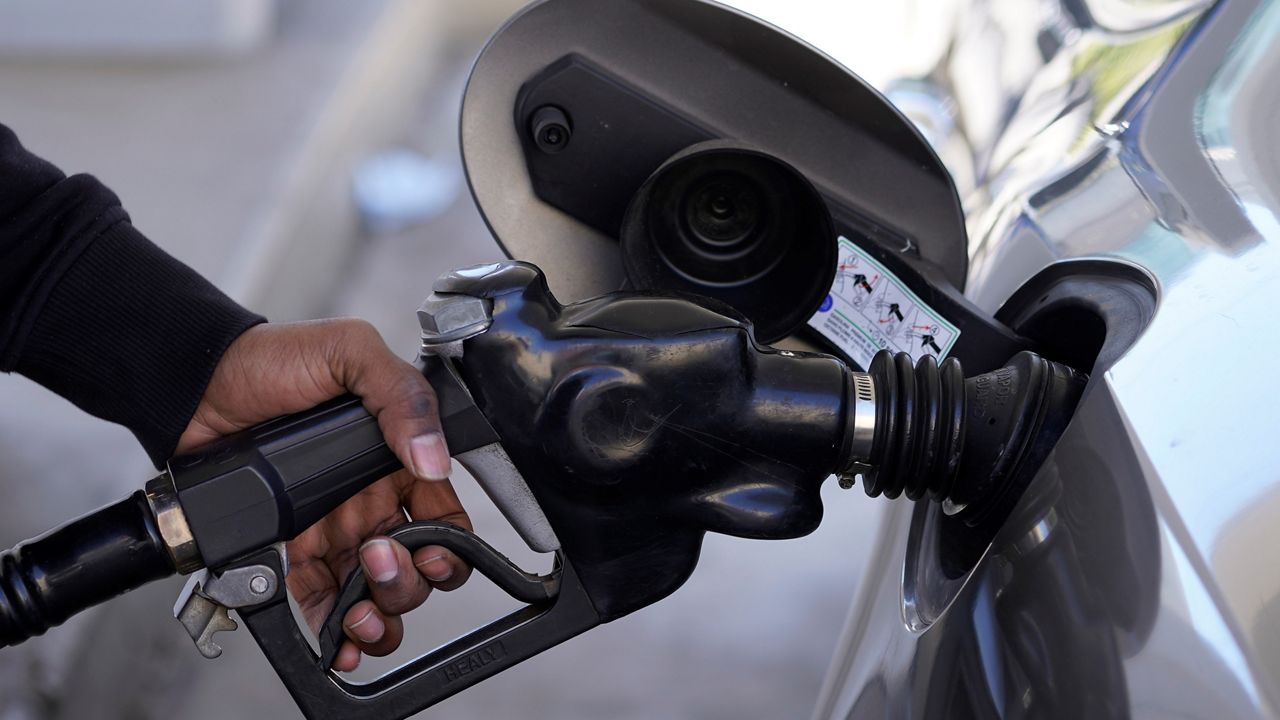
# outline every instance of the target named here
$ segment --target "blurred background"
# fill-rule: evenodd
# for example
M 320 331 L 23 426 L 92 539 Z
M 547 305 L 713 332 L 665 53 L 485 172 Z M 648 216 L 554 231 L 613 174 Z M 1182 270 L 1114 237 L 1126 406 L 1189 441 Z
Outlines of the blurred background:
M 367 318 L 408 357 L 418 338 L 414 311 L 438 273 L 502 255 L 470 201 L 457 152 L 457 112 L 468 69 L 487 36 L 523 3 L 518 0 L 159 0 L 0 0 L 0 117 L 31 149 L 69 172 L 93 172 L 120 195 L 139 229 L 245 304 L 277 321 L 348 314 Z M 879 521 L 875 503 L 826 483 L 827 520 L 808 538 L 778 544 L 708 536 L 699 570 L 673 598 L 569 642 L 438 706 L 424 715 L 433 718 L 798 718 L 809 716 Z M 222 636 L 224 655 L 213 662 L 201 658 L 170 613 L 180 579 L 148 587 L 76 618 L 35 642 L 0 652 L 0 720 L 64 718 L 160 718 L 293 717 L 296 709 L 245 631 Z M 21 377 L 0 375 L 0 546 L 7 547 L 139 487 L 154 471 L 128 431 L 97 421 Z M 735 3 L 812 41 L 880 87 L 909 71 L 880 61 L 906 34 L 945 27 L 947 3 L 933 4 L 924 23 L 913 3 L 741 0 Z M 407 651 L 361 669 L 365 674 L 405 660 L 512 609 L 505 596 L 478 576 L 461 591 L 437 594 L 408 620 Z M 482 536 L 525 566 L 550 565 L 528 551 L 461 469 L 454 480 Z M 925 68 L 937 58 L 914 56 Z

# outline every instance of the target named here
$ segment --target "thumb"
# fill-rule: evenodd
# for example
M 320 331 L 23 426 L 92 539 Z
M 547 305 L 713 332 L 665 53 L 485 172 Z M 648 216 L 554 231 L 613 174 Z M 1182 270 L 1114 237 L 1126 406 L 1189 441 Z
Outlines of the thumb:
M 420 480 L 446 480 L 451 470 L 449 453 L 441 429 L 435 393 L 419 370 L 395 355 L 375 329 L 365 321 L 344 322 L 344 331 L 333 345 L 329 361 L 335 375 L 345 388 L 360 396 L 366 409 L 375 416 L 389 446 L 405 466 Z

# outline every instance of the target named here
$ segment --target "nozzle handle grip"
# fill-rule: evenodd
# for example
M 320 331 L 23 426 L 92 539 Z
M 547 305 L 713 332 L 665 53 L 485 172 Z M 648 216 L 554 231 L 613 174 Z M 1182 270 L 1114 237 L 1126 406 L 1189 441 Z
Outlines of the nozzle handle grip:
M 169 460 L 169 473 L 205 566 L 213 568 L 275 543 L 290 540 L 366 486 L 401 467 L 401 463 L 385 442 L 377 421 L 354 395 L 342 396 L 309 410 L 273 420 L 221 439 L 193 453 Z M 497 443 L 499 439 L 445 359 L 425 356 L 420 363 L 421 372 L 436 392 L 438 414 L 450 452 L 460 454 Z
M 348 395 L 331 400 L 310 410 L 277 419 L 221 439 L 193 453 L 171 459 L 167 467 L 204 565 L 216 568 L 236 558 L 280 541 L 290 540 L 367 485 L 402 466 L 385 442 L 376 420 L 364 407 L 358 397 Z

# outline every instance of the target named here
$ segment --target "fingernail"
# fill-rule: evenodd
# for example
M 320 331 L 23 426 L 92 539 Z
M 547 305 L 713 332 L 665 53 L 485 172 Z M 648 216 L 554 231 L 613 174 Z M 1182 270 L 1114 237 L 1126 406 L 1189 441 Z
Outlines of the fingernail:
M 366 542 L 360 549 L 360 560 L 367 575 L 376 583 L 385 583 L 395 579 L 398 573 L 398 565 L 395 554 L 387 540 L 383 539 L 376 539 Z
M 431 480 L 447 480 L 451 471 L 450 457 L 443 436 L 437 431 L 414 437 L 410 442 L 410 454 L 414 469 L 414 473 L 421 478 Z
M 449 579 L 453 574 L 453 568 L 442 555 L 436 555 L 414 564 L 431 580 L 437 582 L 441 582 Z
M 376 642 L 381 639 L 385 631 L 385 627 L 381 619 L 370 609 L 362 618 L 348 627 L 357 638 L 366 643 L 371 643 Z

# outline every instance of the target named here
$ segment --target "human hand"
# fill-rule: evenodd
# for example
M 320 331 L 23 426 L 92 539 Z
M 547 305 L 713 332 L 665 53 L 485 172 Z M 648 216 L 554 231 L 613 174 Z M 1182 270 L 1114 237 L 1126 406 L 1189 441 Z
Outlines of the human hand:
M 218 364 L 203 397 L 176 448 L 180 454 L 216 439 L 288 413 L 298 412 L 350 391 L 360 397 L 405 468 L 368 486 L 288 544 L 289 563 L 288 586 L 313 631 L 317 630 L 336 602 L 340 584 L 358 563 L 363 569 L 371 589 L 371 599 L 355 604 L 342 619 L 347 638 L 334 661 L 335 670 L 355 670 L 363 653 L 381 657 L 397 649 L 404 635 L 400 615 L 420 606 L 433 588 L 449 591 L 465 583 L 471 568 L 444 547 L 428 546 L 413 552 L 381 534 L 406 521 L 405 510 L 413 520 L 443 520 L 471 529 L 470 521 L 448 480 L 450 460 L 440 428 L 433 390 L 418 370 L 392 353 L 374 328 L 364 321 L 343 319 L 254 326 L 233 341 Z

